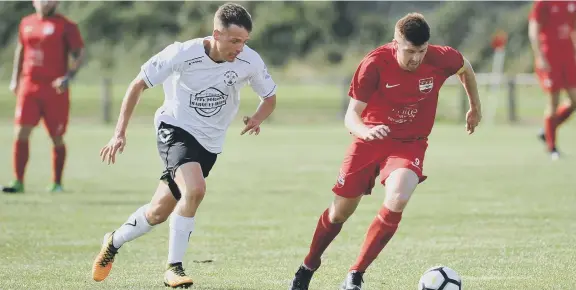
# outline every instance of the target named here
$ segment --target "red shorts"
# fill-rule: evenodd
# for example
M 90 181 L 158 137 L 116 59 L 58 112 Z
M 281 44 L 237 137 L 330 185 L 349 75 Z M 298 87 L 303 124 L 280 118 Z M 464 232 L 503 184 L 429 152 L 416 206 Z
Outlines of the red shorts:
M 537 76 L 542 89 L 547 92 L 557 92 L 564 89 L 576 88 L 576 57 L 572 55 L 562 59 L 549 58 L 549 71 L 543 71 L 537 68 L 535 70 Z
M 367 142 L 356 138 L 347 151 L 337 180 L 332 190 L 337 195 L 348 198 L 354 198 L 364 194 L 366 195 L 370 194 L 375 184 L 376 177 L 380 175 L 381 183 L 384 185 L 387 178 L 394 170 L 401 168 L 407 168 L 413 170 L 418 176 L 422 183 L 427 177 L 422 174 L 425 152 L 428 146 L 427 141 L 423 140 L 405 142 L 392 139 L 387 139 Z
M 59 95 L 54 88 L 48 83 L 35 83 L 28 81 L 22 81 L 17 96 L 17 101 L 15 113 L 15 122 L 19 125 L 36 126 L 42 118 L 50 136 L 62 136 L 66 131 L 69 118 L 69 111 L 70 103 L 68 90 Z

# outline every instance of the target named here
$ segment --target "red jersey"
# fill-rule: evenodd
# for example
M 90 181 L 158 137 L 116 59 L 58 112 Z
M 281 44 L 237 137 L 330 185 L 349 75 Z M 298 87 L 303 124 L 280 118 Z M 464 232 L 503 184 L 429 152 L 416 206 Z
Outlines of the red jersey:
M 540 32 L 538 36 L 541 46 L 542 53 L 559 52 L 574 54 L 574 49 L 570 35 L 574 28 L 576 20 L 576 1 L 535 1 L 528 19 L 538 22 L 540 26 Z
M 41 18 L 36 14 L 32 14 L 22 19 L 19 28 L 19 40 L 23 47 L 23 64 L 21 76 L 35 81 L 46 82 L 52 82 L 53 80 L 66 74 L 68 70 L 68 61 L 69 53 L 78 49 L 83 48 L 84 44 L 79 31 L 77 25 L 61 15 L 57 14 L 45 18 Z
M 392 42 L 374 50 L 363 59 L 354 75 L 349 92 L 349 96 L 368 104 L 361 116 L 365 124 L 370 125 L 386 124 L 390 129 L 389 137 L 401 139 L 427 138 L 431 131 L 435 120 L 439 91 L 446 79 L 457 72 L 463 67 L 464 61 L 463 56 L 456 50 L 450 47 L 444 46 L 429 45 L 426 55 L 417 70 L 412 72 L 402 69 L 396 59 L 396 50 Z

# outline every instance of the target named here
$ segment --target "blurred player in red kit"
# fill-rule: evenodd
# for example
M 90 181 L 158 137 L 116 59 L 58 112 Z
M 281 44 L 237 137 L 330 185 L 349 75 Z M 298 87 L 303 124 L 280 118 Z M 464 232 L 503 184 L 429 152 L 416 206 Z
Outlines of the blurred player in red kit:
M 14 166 L 15 180 L 8 186 L 2 188 L 3 192 L 16 193 L 24 191 L 24 174 L 29 155 L 29 137 L 33 128 L 43 119 L 46 128 L 53 142 L 53 183 L 48 189 L 53 192 L 62 191 L 62 175 L 66 154 L 66 149 L 63 139 L 67 126 L 69 115 L 69 94 L 68 85 L 78 70 L 84 54 L 84 44 L 76 24 L 56 12 L 57 2 L 36 0 L 32 2 L 37 13 L 24 17 L 20 22 L 18 36 L 18 42 L 15 54 L 14 67 L 10 89 L 17 97 L 17 103 L 15 113 L 15 121 Z M 68 62 L 70 56 L 73 61 Z
M 446 79 L 456 74 L 467 92 L 470 108 L 466 116 L 466 130 L 471 135 L 481 119 L 481 110 L 475 74 L 469 62 L 456 50 L 450 47 L 429 44 L 430 29 L 422 14 L 410 13 L 396 23 L 393 42 L 380 46 L 364 57 L 354 75 L 349 90 L 350 102 L 345 118 L 345 126 L 355 137 L 345 156 L 339 175 L 332 190 L 335 194 L 334 200 L 319 218 L 308 253 L 295 275 L 289 290 L 307 290 L 313 274 L 321 266 L 321 256 L 340 231 L 344 223 L 353 213 L 364 195 L 370 194 L 375 184 L 375 180 L 380 174 L 380 181 L 385 187 L 385 197 L 384 202 L 368 229 L 357 260 L 350 268 L 341 288 L 347 290 L 361 290 L 365 271 L 376 258 L 396 232 L 404 209 L 418 184 L 426 179 L 423 170 L 427 141 L 435 120 L 439 92 Z
M 544 122 L 544 127 L 539 137 L 546 143 L 548 152 L 553 160 L 559 159 L 559 155 L 556 144 L 556 136 L 558 127 L 567 120 L 576 108 L 576 33 L 574 29 L 576 20 L 576 1 L 535 1 L 529 16 L 529 35 L 535 59 L 535 71 L 539 79 L 541 87 L 549 95 Z M 559 98 L 561 90 L 566 90 L 569 97 L 569 103 L 559 106 Z

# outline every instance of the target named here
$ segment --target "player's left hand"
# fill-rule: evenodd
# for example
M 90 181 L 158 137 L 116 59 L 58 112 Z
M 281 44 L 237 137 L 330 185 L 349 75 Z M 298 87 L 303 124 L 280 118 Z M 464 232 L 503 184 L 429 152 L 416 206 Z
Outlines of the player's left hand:
M 466 129 L 468 133 L 469 134 L 470 134 L 474 133 L 475 129 L 478 125 L 482 118 L 481 111 L 477 109 L 471 109 L 467 112 L 466 117 Z
M 52 84 L 53 88 L 55 88 L 58 94 L 61 94 L 66 91 L 67 87 L 68 87 L 69 79 L 67 76 L 62 76 L 53 81 Z
M 260 132 L 260 125 L 262 121 L 246 116 L 244 116 L 243 119 L 244 124 L 246 125 L 244 129 L 242 130 L 241 135 L 244 135 L 247 131 L 251 135 L 253 134 L 258 135 Z

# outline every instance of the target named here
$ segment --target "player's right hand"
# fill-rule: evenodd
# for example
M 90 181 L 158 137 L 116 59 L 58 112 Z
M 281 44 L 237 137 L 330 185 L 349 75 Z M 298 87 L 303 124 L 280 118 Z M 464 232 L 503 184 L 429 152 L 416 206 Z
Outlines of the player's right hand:
M 475 129 L 478 125 L 482 118 L 481 110 L 472 108 L 467 112 L 466 117 L 466 129 L 469 135 L 473 133 L 474 133 Z
M 386 137 L 390 131 L 389 127 L 385 125 L 378 125 L 373 127 L 372 127 L 367 131 L 365 135 L 362 139 L 366 141 L 371 141 L 377 139 L 382 139 Z
M 113 164 L 115 163 L 116 155 L 117 152 L 122 153 L 124 149 L 126 142 L 126 137 L 124 136 L 115 135 L 108 143 L 106 146 L 102 148 L 100 152 L 100 156 L 103 162 L 107 161 L 108 164 L 112 163 Z
M 544 56 L 538 56 L 536 60 L 536 64 L 537 68 L 543 71 L 549 71 L 549 65 L 547 61 Z

